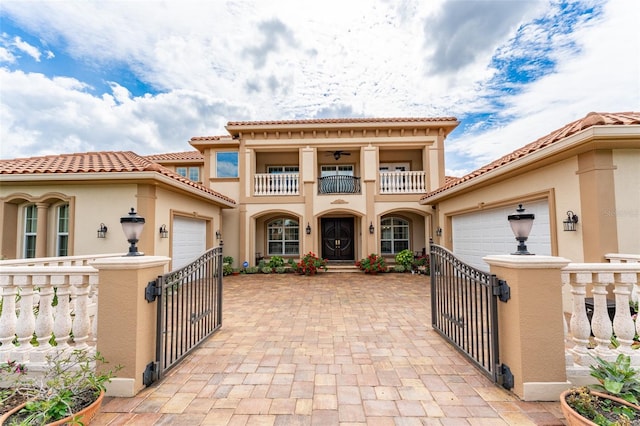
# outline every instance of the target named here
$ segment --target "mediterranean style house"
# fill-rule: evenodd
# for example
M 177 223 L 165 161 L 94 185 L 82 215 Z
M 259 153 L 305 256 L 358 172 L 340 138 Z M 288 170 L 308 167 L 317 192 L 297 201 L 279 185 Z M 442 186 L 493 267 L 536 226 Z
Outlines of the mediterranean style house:
M 329 119 L 227 123 L 228 135 L 193 137 L 189 142 L 194 151 L 144 156 L 129 152 L 83 153 L 0 161 L 0 210 L 3 258 L 18 258 L 124 252 L 128 246 L 119 229 L 119 219 L 132 207 L 147 221 L 138 247 L 145 253 L 172 257 L 172 268 L 183 266 L 206 249 L 224 243 L 224 254 L 232 256 L 237 267 L 274 256 L 296 259 L 311 251 L 335 264 L 349 264 L 373 252 L 392 257 L 403 249 L 424 253 L 431 237 L 480 269 L 487 269 L 482 256 L 514 252 L 516 243 L 506 218 L 519 204 L 537 216 L 527 244 L 532 253 L 563 256 L 575 262 L 601 261 L 606 253 L 640 253 L 640 112 L 622 113 L 592 113 L 462 178 L 445 178 L 445 139 L 459 123 L 454 117 L 421 118 Z M 578 218 L 571 231 L 562 231 L 569 211 Z M 106 234 L 96 232 L 104 225 L 108 230 Z

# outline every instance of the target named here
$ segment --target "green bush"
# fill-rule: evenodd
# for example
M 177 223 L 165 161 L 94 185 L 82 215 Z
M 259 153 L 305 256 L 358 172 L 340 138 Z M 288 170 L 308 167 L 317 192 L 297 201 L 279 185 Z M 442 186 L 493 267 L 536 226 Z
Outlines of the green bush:
M 283 266 L 278 266 L 274 268 L 275 272 L 279 274 L 283 274 L 283 273 L 287 272 L 287 267 Z
M 407 270 L 411 270 L 413 264 L 414 258 L 414 254 L 410 249 L 405 249 L 396 254 L 395 259 L 396 264 L 401 265 Z
M 269 259 L 268 266 L 272 268 L 276 268 L 284 266 L 285 263 L 283 258 L 279 256 L 273 256 Z
M 256 266 L 250 266 L 245 269 L 245 273 L 248 274 L 255 274 L 259 272 L 261 270 Z
M 398 265 L 394 265 L 393 270 L 395 272 L 402 273 L 406 271 L 406 269 L 403 265 L 397 264 Z
M 223 264 L 226 264 L 233 265 L 234 261 L 234 258 L 230 256 L 224 256 L 223 259 Z
M 233 268 L 231 264 L 225 263 L 223 265 L 223 276 L 230 275 L 232 274 L 233 270 Z
M 265 267 L 260 268 L 260 271 L 265 274 L 270 274 L 272 272 L 272 268 L 268 266 L 263 266 Z

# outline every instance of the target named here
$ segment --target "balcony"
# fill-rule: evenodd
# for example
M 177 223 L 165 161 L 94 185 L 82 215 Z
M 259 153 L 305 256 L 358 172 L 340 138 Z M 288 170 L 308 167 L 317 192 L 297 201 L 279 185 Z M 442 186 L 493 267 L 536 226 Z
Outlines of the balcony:
M 326 176 L 319 178 L 318 185 L 318 194 L 335 194 L 339 193 L 346 194 L 357 194 L 361 192 L 360 179 L 359 177 L 340 175 L 333 175 L 329 176 Z
M 380 172 L 380 194 L 405 194 L 426 193 L 426 173 L 423 171 L 390 171 L 386 172 Z
M 254 196 L 292 196 L 299 195 L 299 173 L 261 173 L 254 176 Z

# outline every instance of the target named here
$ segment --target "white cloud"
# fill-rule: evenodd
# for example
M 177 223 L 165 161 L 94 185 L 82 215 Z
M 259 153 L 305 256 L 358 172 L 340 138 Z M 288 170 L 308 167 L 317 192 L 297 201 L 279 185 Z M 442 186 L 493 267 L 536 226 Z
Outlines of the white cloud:
M 13 41 L 13 45 L 19 50 L 25 53 L 34 59 L 35 61 L 40 62 L 41 54 L 38 48 L 26 42 L 19 37 L 15 37 Z

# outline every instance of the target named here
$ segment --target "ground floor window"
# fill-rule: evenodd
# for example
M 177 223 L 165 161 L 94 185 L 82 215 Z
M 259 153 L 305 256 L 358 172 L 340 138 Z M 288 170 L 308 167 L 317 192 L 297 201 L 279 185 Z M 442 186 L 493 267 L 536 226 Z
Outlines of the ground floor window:
M 269 222 L 267 225 L 267 253 L 271 256 L 276 255 L 280 256 L 287 255 L 299 255 L 299 224 L 297 220 L 286 218 L 279 218 Z
M 25 214 L 24 227 L 24 258 L 34 258 L 36 253 L 37 220 L 37 209 L 36 205 L 27 205 L 24 210 Z
M 62 204 L 57 207 L 57 211 L 56 248 L 56 256 L 68 256 L 69 228 L 69 204 Z
M 409 249 L 409 222 L 405 219 L 394 217 L 386 218 L 381 221 L 381 254 L 395 254 L 405 249 Z

